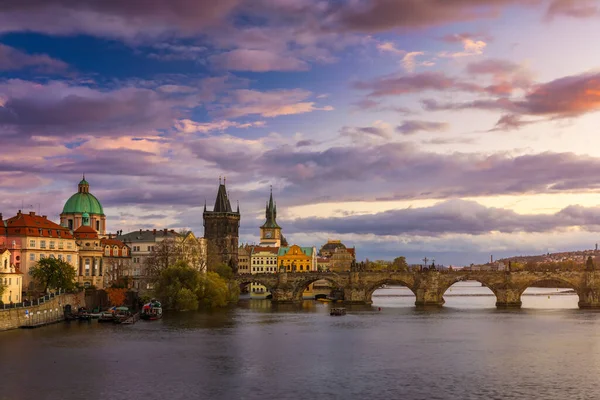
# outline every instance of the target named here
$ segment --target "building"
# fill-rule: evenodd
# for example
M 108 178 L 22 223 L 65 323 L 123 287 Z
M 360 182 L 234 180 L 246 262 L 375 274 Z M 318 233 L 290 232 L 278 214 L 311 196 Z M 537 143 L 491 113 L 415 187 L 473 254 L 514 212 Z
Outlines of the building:
M 277 214 L 276 205 L 273 200 L 272 187 L 271 189 L 270 198 L 266 205 L 265 216 L 266 219 L 264 224 L 260 228 L 260 246 L 276 247 L 280 247 L 282 239 L 281 231 L 281 227 L 277 224 L 276 219 Z
M 317 252 L 315 247 L 301 247 L 297 245 L 293 245 L 289 247 L 280 247 L 278 254 L 278 265 L 279 271 L 294 272 L 304 272 L 317 271 Z M 314 284 L 310 283 L 303 293 L 303 297 L 314 297 Z
M 225 180 L 219 180 L 219 187 L 214 207 L 212 211 L 207 211 L 205 202 L 203 215 L 204 227 L 204 237 L 207 241 L 207 245 L 213 252 L 212 248 L 217 253 L 214 261 L 210 253 L 207 256 L 209 263 L 218 262 L 224 263 L 230 266 L 235 273 L 237 273 L 238 265 L 238 252 L 239 230 L 240 218 L 239 203 L 236 212 L 233 212 L 231 206 L 226 189 Z
M 243 274 L 251 273 L 250 268 L 250 258 L 252 250 L 250 246 L 246 245 L 247 246 L 240 246 L 238 249 L 238 273 Z
M 6 242 L 20 249 L 20 259 L 15 261 L 15 266 L 23 275 L 22 290 L 29 291 L 35 289 L 29 274 L 30 269 L 41 259 L 47 257 L 65 260 L 77 271 L 79 267 L 78 260 L 78 248 L 73 234 L 67 227 L 61 226 L 47 219 L 45 215 L 36 215 L 35 212 L 23 213 L 19 210 L 16 216 L 4 221 Z
M 147 290 L 152 289 L 152 283 L 149 278 L 147 271 L 147 259 L 152 255 L 154 251 L 163 240 L 171 239 L 174 241 L 180 236 L 173 230 L 164 229 L 164 230 L 141 230 L 135 231 L 125 234 L 119 232 L 115 239 L 122 242 L 131 249 L 131 265 L 130 272 L 132 288 L 139 290 Z
M 293 245 L 289 247 L 280 247 L 278 255 L 278 265 L 280 270 L 284 269 L 288 272 L 302 272 L 317 271 L 317 253 L 315 247 L 301 247 L 297 245 Z
M 0 299 L 0 303 L 7 304 L 14 303 L 18 303 L 22 301 L 22 275 L 20 272 L 11 261 L 11 252 L 5 248 L 0 248 L 0 284 L 4 285 L 4 290 L 1 294 Z
M 108 237 L 100 240 L 100 244 L 103 249 L 102 261 L 104 278 L 104 288 L 114 285 L 121 287 L 129 288 L 133 287 L 133 282 L 132 278 L 133 274 L 132 268 L 132 260 L 131 249 L 124 243 L 120 240 L 116 239 L 109 235 Z
M 329 258 L 325 257 L 322 257 L 318 256 L 317 259 L 317 270 L 320 271 L 329 271 L 331 263 Z
M 205 273 L 207 270 L 207 241 L 203 238 L 197 238 L 192 231 L 179 233 L 175 240 L 175 245 L 178 246 L 183 260 L 191 267 L 201 272 Z
M 255 246 L 251 248 L 250 263 L 250 274 L 267 273 L 277 273 L 278 267 L 277 263 L 278 259 L 279 247 Z M 270 294 L 265 286 L 255 283 L 251 283 L 249 290 L 251 297 L 262 298 L 267 298 Z
M 77 283 L 86 288 L 93 287 L 100 289 L 104 289 L 103 258 L 104 248 L 102 247 L 98 233 L 95 229 L 90 226 L 90 218 L 88 214 L 84 212 L 81 219 L 81 224 L 74 232 L 75 239 L 78 247 L 79 265 L 77 276 Z
M 60 225 L 74 231 L 83 225 L 83 214 L 86 213 L 89 215 L 90 225 L 101 237 L 105 235 L 106 227 L 106 218 L 102 206 L 98 200 L 89 190 L 89 184 L 85 179 L 84 175 L 78 186 L 78 192 L 72 195 L 66 202 L 60 215 Z
M 323 259 L 329 259 L 329 271 L 339 272 L 350 271 L 352 264 L 356 259 L 356 253 L 355 248 L 348 248 L 339 240 L 328 240 L 328 242 L 322 246 L 319 252 L 319 256 Z

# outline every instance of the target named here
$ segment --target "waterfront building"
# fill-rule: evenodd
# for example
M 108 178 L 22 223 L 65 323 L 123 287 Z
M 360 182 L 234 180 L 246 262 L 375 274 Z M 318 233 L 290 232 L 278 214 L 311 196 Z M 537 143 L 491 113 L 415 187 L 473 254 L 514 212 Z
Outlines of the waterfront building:
M 61 259 L 72 265 L 74 269 L 78 272 L 78 248 L 72 232 L 66 227 L 57 224 L 51 221 L 44 215 L 36 215 L 35 212 L 23 213 L 19 210 L 16 216 L 4 221 L 5 235 L 6 242 L 20 249 L 20 259 L 15 261 L 15 266 L 23 275 L 22 290 L 29 291 L 34 289 L 32 280 L 28 272 L 41 259 L 47 257 Z
M 289 247 L 280 247 L 278 254 L 278 265 L 279 271 L 294 272 L 304 272 L 317 271 L 317 252 L 315 247 L 302 247 L 297 245 L 293 245 Z M 314 297 L 314 284 L 312 283 L 303 291 L 303 297 Z
M 225 184 L 225 179 L 221 184 L 221 178 L 219 181 L 219 187 L 215 203 L 212 211 L 208 211 L 205 202 L 203 215 L 204 233 L 204 238 L 208 241 L 207 246 L 217 252 L 216 258 L 218 262 L 224 263 L 230 266 L 235 274 L 238 269 L 238 252 L 239 230 L 240 218 L 239 203 L 235 212 L 232 210 Z M 209 255 L 208 259 L 212 261 L 213 257 Z
M 132 260 L 131 249 L 125 243 L 120 240 L 113 238 L 112 234 L 109 234 L 108 237 L 100 240 L 100 244 L 103 249 L 102 261 L 104 277 L 104 287 L 107 288 L 114 284 L 128 288 L 133 288 L 133 283 L 132 279 L 133 273 L 132 268 Z
M 348 248 L 339 240 L 328 240 L 328 242 L 322 246 L 318 254 L 320 258 L 329 259 L 329 271 L 340 272 L 349 271 L 353 262 L 356 260 L 356 252 L 355 248 Z
M 278 247 L 258 246 L 251 247 L 250 264 L 250 268 L 251 274 L 266 273 L 277 273 L 278 264 L 277 263 L 279 249 Z M 249 291 L 252 297 L 264 298 L 270 295 L 265 286 L 255 283 L 251 283 L 250 286 Z
M 11 261 L 11 252 L 6 248 L 0 248 L 0 283 L 4 285 L 5 289 L 0 298 L 0 302 L 4 304 L 17 303 L 22 302 L 22 274 Z
M 246 245 L 247 246 L 240 246 L 238 249 L 238 273 L 243 274 L 251 273 L 250 268 L 250 258 L 252 250 L 250 246 Z
M 191 267 L 203 273 L 207 272 L 207 242 L 205 238 L 197 238 L 192 231 L 187 231 L 178 234 L 175 238 L 175 244 L 178 248 L 183 261 L 184 261 Z
M 131 250 L 131 282 L 132 288 L 139 290 L 149 290 L 153 288 L 151 283 L 146 270 L 146 261 L 152 254 L 159 243 L 164 240 L 170 239 L 175 240 L 179 235 L 173 230 L 164 229 L 162 230 L 141 230 L 123 234 L 120 231 L 116 239 L 127 245 Z
M 106 227 L 106 217 L 101 204 L 95 196 L 89 190 L 90 186 L 83 175 L 83 179 L 78 183 L 78 192 L 72 195 L 66 202 L 60 215 L 60 225 L 74 231 L 83 225 L 83 214 L 87 213 L 89 217 L 89 226 L 93 228 L 101 237 L 105 235 Z
M 103 250 L 98 233 L 95 229 L 90 226 L 90 218 L 88 214 L 84 212 L 82 216 L 81 224 L 74 232 L 75 239 L 78 247 L 79 265 L 77 276 L 77 283 L 86 288 L 93 287 L 100 289 L 104 289 L 103 264 Z
M 276 247 L 280 247 L 282 239 L 281 231 L 281 227 L 277 224 L 276 219 L 277 214 L 276 205 L 273 200 L 272 188 L 271 190 L 270 197 L 266 205 L 265 214 L 265 223 L 260 228 L 260 246 Z

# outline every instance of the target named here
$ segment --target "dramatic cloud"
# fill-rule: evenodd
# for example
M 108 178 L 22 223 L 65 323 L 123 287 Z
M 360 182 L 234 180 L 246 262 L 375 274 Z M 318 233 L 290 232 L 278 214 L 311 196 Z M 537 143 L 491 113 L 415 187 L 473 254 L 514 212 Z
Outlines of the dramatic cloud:
M 301 60 L 291 56 L 285 56 L 277 54 L 264 50 L 237 49 L 231 51 L 210 57 L 210 61 L 218 68 L 229 70 L 261 72 L 274 71 L 300 71 L 308 69 L 308 64 Z
M 407 120 L 400 125 L 396 128 L 396 132 L 406 135 L 410 135 L 422 131 L 433 132 L 446 130 L 449 128 L 449 124 L 445 123 L 437 122 L 414 120 Z
M 370 234 L 391 236 L 404 235 L 440 236 L 451 234 L 485 235 L 494 232 L 508 233 L 525 232 L 549 232 L 565 228 L 581 226 L 585 228 L 596 230 L 600 229 L 600 207 L 590 208 L 571 206 L 551 215 L 523 215 L 507 209 L 486 207 L 474 201 L 450 200 L 429 207 L 392 210 L 375 214 L 348 216 L 341 218 L 305 218 L 291 221 L 286 224 L 287 230 L 306 232 L 327 232 L 339 234 Z
M 29 67 L 35 67 L 37 70 L 49 72 L 59 72 L 67 69 L 67 64 L 59 60 L 54 59 L 44 54 L 28 54 L 11 47 L 4 45 L 0 43 L 0 71 L 5 70 L 17 70 Z
M 102 91 L 82 86 L 71 86 L 61 82 L 52 82 L 41 84 L 18 80 L 0 83 L 0 135 L 14 133 L 29 135 L 42 135 L 65 136 L 88 133 L 96 133 L 104 135 L 120 135 L 125 131 L 151 129 L 169 126 L 176 114 L 171 108 L 172 104 L 152 90 L 128 87 L 111 91 Z
M 339 12 L 339 20 L 346 29 L 367 32 L 379 32 L 399 28 L 423 28 L 460 21 L 465 21 L 494 16 L 498 15 L 501 6 L 529 4 L 535 4 L 538 0 L 460 0 L 449 2 L 445 0 L 365 0 L 353 2 L 352 6 L 344 8 Z
M 404 76 L 392 75 L 383 77 L 370 81 L 357 82 L 354 86 L 358 89 L 370 91 L 369 96 L 376 97 L 410 94 L 429 90 L 438 91 L 444 91 L 457 90 L 471 92 L 479 92 L 483 89 L 478 85 L 456 79 L 448 76 L 440 72 L 430 72 Z
M 547 16 L 550 18 L 561 15 L 577 18 L 588 18 L 600 16 L 600 7 L 598 4 L 597 0 L 553 0 L 548 9 Z
M 482 55 L 487 43 L 481 40 L 474 40 L 470 38 L 466 38 L 462 41 L 463 45 L 463 51 L 457 52 L 448 52 L 446 51 L 438 53 L 438 57 L 449 58 L 459 58 L 473 56 Z
M 275 117 L 285 115 L 301 114 L 316 111 L 330 111 L 334 108 L 330 106 L 318 107 L 314 101 L 306 101 L 312 96 L 311 92 L 299 89 L 287 90 L 278 90 L 263 92 L 252 90 L 244 89 L 233 92 L 229 99 L 233 106 L 218 111 L 218 114 L 226 118 L 236 118 L 247 115 L 259 115 L 263 117 Z
M 179 132 L 186 133 L 202 133 L 206 134 L 215 131 L 224 131 L 230 128 L 238 128 L 242 129 L 254 127 L 261 127 L 265 125 L 265 121 L 259 121 L 244 123 L 237 123 L 239 122 L 225 120 L 213 122 L 203 123 L 196 122 L 188 119 L 183 119 L 176 122 L 175 127 Z
M 157 0 L 149 2 L 144 0 L 131 0 L 123 2 L 105 1 L 100 2 L 59 0 L 34 0 L 28 1 L 8 0 L 0 3 L 0 32 L 23 32 L 27 31 L 58 35 L 67 35 L 81 33 L 100 36 L 135 40 L 146 37 L 157 37 L 172 33 L 183 35 L 195 34 L 209 27 L 217 26 L 242 2 L 238 0 Z

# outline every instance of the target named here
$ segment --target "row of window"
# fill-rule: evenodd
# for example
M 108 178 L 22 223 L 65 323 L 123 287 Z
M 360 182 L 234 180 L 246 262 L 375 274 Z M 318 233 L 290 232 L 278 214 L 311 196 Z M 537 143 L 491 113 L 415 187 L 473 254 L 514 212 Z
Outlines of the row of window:
M 4 278 L 4 285 L 12 285 L 12 277 L 8 277 L 10 278 Z M 15 280 L 15 284 L 19 284 L 19 277 L 16 277 Z
M 277 258 L 270 258 L 266 259 L 260 258 L 261 259 L 255 258 L 253 259 L 252 260 L 252 264 L 256 265 L 257 264 L 272 265 L 276 265 L 277 263 Z
M 72 261 L 72 255 L 67 255 L 65 259 L 62 254 L 60 254 L 56 257 L 55 256 L 54 254 L 50 254 L 48 258 L 53 258 L 51 259 L 57 258 L 60 260 L 66 259 L 67 262 L 71 263 Z M 29 260 L 32 261 L 36 261 L 36 254 L 34 253 L 30 253 L 29 256 Z M 39 256 L 39 260 L 46 258 L 46 254 L 40 254 Z
M 138 252 L 141 251 L 141 246 L 132 246 L 132 251 Z M 156 246 L 147 246 L 147 251 L 150 252 L 154 251 L 154 247 Z
M 105 248 L 105 256 L 110 256 L 110 248 L 111 247 L 107 246 Z M 113 255 L 118 255 L 118 246 L 114 246 L 113 249 Z M 125 256 L 127 255 L 127 249 L 125 246 L 122 250 L 122 255 Z
M 252 267 L 252 272 L 276 272 L 276 267 Z
M 60 249 L 64 249 L 64 242 L 60 240 L 57 244 L 55 240 L 52 240 L 48 241 L 48 247 L 49 249 L 53 249 L 57 248 Z M 39 248 L 42 249 L 46 249 L 47 247 L 47 241 L 45 240 L 40 240 L 39 243 Z M 29 243 L 29 248 L 36 248 L 36 240 L 30 238 Z M 73 244 L 70 240 L 67 243 L 67 249 L 71 249 L 73 248 Z

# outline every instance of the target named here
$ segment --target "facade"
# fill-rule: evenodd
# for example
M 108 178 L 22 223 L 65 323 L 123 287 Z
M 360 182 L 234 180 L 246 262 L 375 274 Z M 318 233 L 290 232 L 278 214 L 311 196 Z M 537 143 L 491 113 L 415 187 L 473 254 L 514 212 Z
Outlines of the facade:
M 280 271 L 293 272 L 304 272 L 317 271 L 317 253 L 315 247 L 301 247 L 297 245 L 293 245 L 289 247 L 280 247 L 278 255 L 278 267 Z M 307 298 L 314 297 L 314 283 L 312 283 L 303 291 L 303 297 Z
M 238 249 L 238 273 L 243 274 L 251 273 L 250 266 L 250 258 L 252 249 L 248 246 L 240 246 Z
M 330 271 L 339 272 L 350 271 L 352 264 L 356 259 L 356 253 L 355 248 L 348 248 L 339 240 L 328 240 L 328 242 L 322 246 L 319 252 L 319 256 L 320 258 L 329 260 L 328 270 Z M 323 261 L 321 264 L 326 265 Z
M 238 267 L 238 251 L 239 231 L 240 217 L 239 204 L 236 212 L 233 212 L 231 206 L 226 189 L 225 182 L 220 180 L 217 197 L 212 211 L 208 211 L 205 204 L 203 213 L 204 229 L 204 237 L 207 242 L 207 246 L 215 249 L 217 260 L 230 266 L 235 273 L 237 273 Z M 208 260 L 214 259 L 209 255 Z
M 277 265 L 279 249 L 278 247 L 255 246 L 256 247 L 252 247 L 250 258 L 250 274 L 265 273 L 276 273 L 278 269 L 278 263 Z M 265 298 L 270 295 L 265 286 L 251 282 L 249 290 L 251 297 L 261 298 Z
M 4 285 L 5 289 L 0 298 L 0 303 L 7 304 L 14 303 L 18 303 L 22 301 L 22 275 L 20 272 L 11 261 L 11 252 L 7 249 L 0 248 L 0 283 Z
M 101 236 L 105 235 L 106 227 L 106 218 L 102 206 L 96 197 L 89 192 L 89 184 L 85 179 L 85 175 L 78 185 L 78 192 L 74 194 L 67 200 L 60 215 L 60 225 L 74 231 L 83 225 L 83 214 L 87 213 L 89 217 L 89 225 Z
M 103 262 L 103 251 L 97 231 L 90 226 L 90 216 L 86 213 L 82 213 L 82 225 L 75 230 L 74 234 L 78 248 L 79 264 L 77 275 L 77 282 L 85 288 L 93 287 L 100 289 L 104 289 Z
M 260 246 L 276 247 L 280 247 L 282 239 L 281 231 L 281 227 L 277 224 L 276 219 L 277 214 L 276 205 L 273 200 L 272 190 L 271 188 L 270 198 L 266 205 L 265 214 L 266 221 L 260 228 Z
M 128 288 L 133 286 L 131 264 L 132 259 L 131 250 L 127 245 L 120 240 L 114 239 L 110 234 L 109 237 L 100 240 L 100 244 L 103 249 L 102 259 L 104 279 L 104 288 L 111 287 L 113 284 Z
M 32 281 L 29 275 L 29 271 L 41 259 L 47 257 L 61 259 L 72 265 L 74 269 L 78 272 L 78 249 L 72 231 L 49 220 L 44 216 L 36 215 L 35 212 L 23 213 L 19 210 L 16 216 L 4 221 L 6 242 L 20 249 L 20 259 L 15 261 L 15 266 L 23 275 L 23 291 L 34 290 Z
M 197 238 L 191 230 L 180 234 L 176 238 L 176 245 L 181 247 L 181 253 L 183 257 L 183 261 L 187 262 L 189 266 L 196 269 L 201 272 L 205 273 L 207 270 L 207 241 L 203 238 Z
M 132 288 L 139 290 L 145 290 L 152 289 L 152 284 L 149 279 L 146 269 L 146 261 L 161 241 L 168 239 L 177 240 L 178 234 L 173 230 L 143 230 L 139 230 L 125 234 L 121 233 L 115 238 L 122 242 L 131 249 L 131 281 Z
M 317 270 L 320 271 L 328 271 L 330 270 L 331 262 L 329 258 L 325 257 L 319 257 L 321 256 L 317 257 Z

